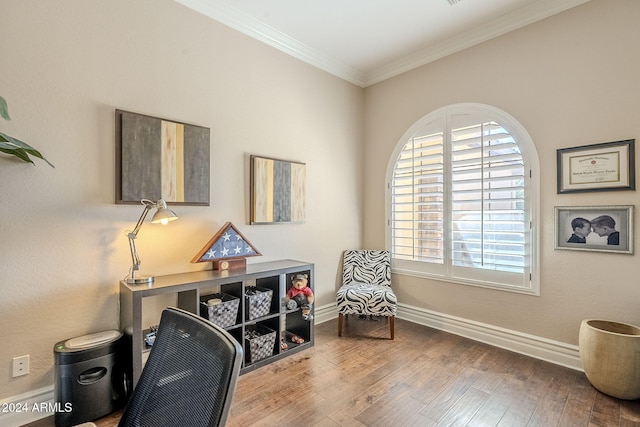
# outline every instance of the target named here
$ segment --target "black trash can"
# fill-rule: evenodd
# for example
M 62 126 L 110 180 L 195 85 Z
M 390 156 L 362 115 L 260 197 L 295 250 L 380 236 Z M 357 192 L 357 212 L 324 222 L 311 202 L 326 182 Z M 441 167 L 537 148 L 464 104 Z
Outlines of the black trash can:
M 54 399 L 56 404 L 55 423 L 57 427 L 71 426 L 100 418 L 123 406 L 127 397 L 125 370 L 122 361 L 125 354 L 125 340 L 122 332 L 111 330 L 73 338 L 56 343 L 54 347 L 55 366 L 54 371 Z

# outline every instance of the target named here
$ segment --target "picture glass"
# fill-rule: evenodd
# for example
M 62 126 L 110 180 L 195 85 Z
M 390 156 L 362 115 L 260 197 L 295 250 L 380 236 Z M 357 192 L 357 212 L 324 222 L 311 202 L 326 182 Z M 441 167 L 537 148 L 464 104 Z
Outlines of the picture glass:
M 634 140 L 612 142 L 557 150 L 558 188 L 558 193 L 598 191 L 631 190 L 635 189 L 635 183 Z
M 556 225 L 556 249 L 585 250 L 607 252 L 633 253 L 633 206 L 595 206 L 593 207 L 556 207 L 555 221 Z

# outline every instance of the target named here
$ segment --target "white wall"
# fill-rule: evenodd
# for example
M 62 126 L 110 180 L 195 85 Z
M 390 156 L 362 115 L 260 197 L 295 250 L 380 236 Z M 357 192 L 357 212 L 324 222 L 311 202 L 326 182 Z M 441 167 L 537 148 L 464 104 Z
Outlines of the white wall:
M 118 327 L 117 284 L 128 272 L 130 257 L 125 232 L 135 225 L 143 206 L 115 205 L 115 157 L 114 108 L 211 127 L 211 207 L 174 207 L 181 219 L 164 228 L 146 223 L 137 238 L 144 272 L 162 275 L 210 267 L 188 263 L 226 221 L 232 221 L 264 256 L 250 259 L 251 263 L 288 257 L 316 263 L 316 304 L 323 305 L 335 301 L 335 278 L 342 249 L 361 245 L 363 90 L 295 59 L 168 0 L 54 1 L 2 0 L 0 34 L 0 95 L 8 100 L 12 122 L 0 122 L 0 130 L 36 146 L 57 167 L 53 170 L 39 160 L 35 168 L 0 154 L 0 341 L 0 399 L 53 384 L 53 344 L 66 338 Z M 307 219 L 304 225 L 248 226 L 248 154 L 257 154 L 307 163 Z M 31 374 L 11 379 L 11 358 L 25 354 L 31 355 Z
M 365 89 L 365 103 L 364 240 L 364 247 L 385 247 L 385 172 L 392 152 L 406 130 L 421 117 L 443 106 L 463 102 L 476 102 L 492 105 L 513 115 L 529 132 L 537 148 L 541 165 L 540 251 L 541 273 L 541 296 L 536 297 L 402 276 L 394 276 L 396 290 L 401 303 L 571 344 L 577 344 L 580 321 L 585 318 L 600 318 L 640 324 L 640 256 L 554 250 L 554 206 L 637 205 L 640 201 L 637 191 L 568 194 L 558 195 L 556 191 L 556 149 L 640 137 L 638 102 L 640 98 L 640 59 L 637 48 L 640 44 L 640 28 L 636 22 L 640 14 L 640 2 L 633 0 L 593 0 L 583 5 Z

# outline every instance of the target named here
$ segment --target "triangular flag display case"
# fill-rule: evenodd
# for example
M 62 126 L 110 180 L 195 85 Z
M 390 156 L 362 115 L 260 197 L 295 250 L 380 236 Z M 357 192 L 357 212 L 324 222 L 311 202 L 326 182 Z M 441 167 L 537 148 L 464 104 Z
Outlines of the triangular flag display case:
M 262 255 L 231 222 L 227 222 L 221 228 L 198 253 L 191 261 L 192 263 L 205 262 L 212 262 L 212 270 L 226 270 L 242 268 L 246 268 L 246 257 L 258 256 Z

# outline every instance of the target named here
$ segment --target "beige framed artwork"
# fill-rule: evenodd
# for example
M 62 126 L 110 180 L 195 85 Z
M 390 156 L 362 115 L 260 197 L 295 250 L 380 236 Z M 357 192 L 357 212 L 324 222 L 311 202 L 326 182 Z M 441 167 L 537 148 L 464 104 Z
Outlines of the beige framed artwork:
M 120 110 L 115 111 L 116 144 L 116 204 L 139 204 L 142 199 L 157 200 L 164 199 L 168 204 L 179 205 L 201 205 L 208 206 L 210 202 L 210 128 L 178 122 Z
M 250 224 L 301 223 L 305 222 L 305 199 L 306 163 L 276 159 L 250 155 L 250 197 L 251 201 L 250 216 Z

